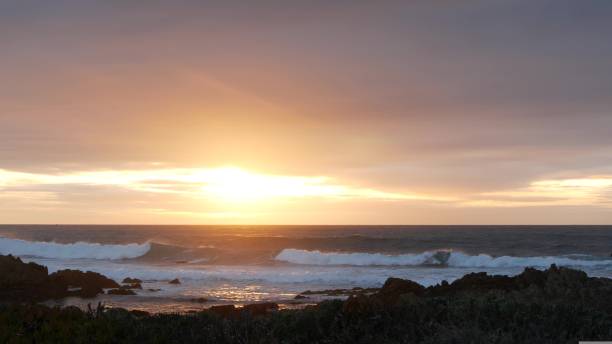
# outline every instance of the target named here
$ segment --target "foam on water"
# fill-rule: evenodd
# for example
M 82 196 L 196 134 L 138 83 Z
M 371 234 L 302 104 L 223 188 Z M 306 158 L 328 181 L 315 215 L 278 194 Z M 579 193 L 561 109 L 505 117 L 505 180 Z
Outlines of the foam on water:
M 495 257 L 486 254 L 470 255 L 459 252 L 443 251 L 431 251 L 415 254 L 404 254 L 394 255 L 375 253 L 359 253 L 327 252 L 292 249 L 283 249 L 275 258 L 275 260 L 304 265 L 338 265 L 361 266 L 410 266 L 433 265 L 470 268 L 485 267 L 493 268 L 502 267 L 545 267 L 555 264 L 565 266 L 593 266 L 612 265 L 612 259 L 590 259 L 586 257 L 579 259 L 561 256 L 533 257 L 523 257 L 505 256 Z
M 419 271 L 412 269 L 398 268 L 346 267 L 324 266 L 305 268 L 301 266 L 255 266 L 233 265 L 217 265 L 200 268 L 183 265 L 179 266 L 165 265 L 148 265 L 129 263 L 117 261 L 65 260 L 30 258 L 25 261 L 33 261 L 48 267 L 50 273 L 63 269 L 74 269 L 95 271 L 115 280 L 120 281 L 127 277 L 137 278 L 147 282 L 151 282 L 168 281 L 177 277 L 181 282 L 181 286 L 169 288 L 168 292 L 177 291 L 190 286 L 207 285 L 213 283 L 240 284 L 245 286 L 254 285 L 266 285 L 271 287 L 279 285 L 301 285 L 300 289 L 310 289 L 312 285 L 321 285 L 322 289 L 339 288 L 345 288 L 357 286 L 372 287 L 380 286 L 390 276 L 409 278 L 425 285 L 431 285 L 439 282 L 443 279 L 452 280 L 460 276 L 461 272 L 457 269 L 442 271 L 432 274 L 432 270 L 441 269 L 423 269 Z
M 10 254 L 18 256 L 46 258 L 67 259 L 84 259 L 113 260 L 133 258 L 139 257 L 147 253 L 151 248 L 150 243 L 136 244 L 136 243 L 116 245 L 82 242 L 78 242 L 66 244 L 51 242 L 28 241 L 17 239 L 4 238 L 0 237 L 0 254 Z

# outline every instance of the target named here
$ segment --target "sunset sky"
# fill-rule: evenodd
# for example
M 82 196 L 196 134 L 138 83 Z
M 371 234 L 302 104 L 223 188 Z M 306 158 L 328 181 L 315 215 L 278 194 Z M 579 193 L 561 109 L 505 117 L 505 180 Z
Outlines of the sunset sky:
M 0 1 L 0 223 L 285 224 L 597 224 L 612 223 L 612 1 L 146 1 L 7 1 Z

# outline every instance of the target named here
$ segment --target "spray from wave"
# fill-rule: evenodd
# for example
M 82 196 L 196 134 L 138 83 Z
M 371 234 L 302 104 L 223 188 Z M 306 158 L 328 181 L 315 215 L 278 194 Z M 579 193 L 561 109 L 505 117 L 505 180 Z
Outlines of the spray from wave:
M 376 253 L 345 253 L 313 251 L 294 249 L 284 249 L 276 256 L 274 260 L 306 265 L 338 265 L 361 266 L 442 266 L 472 268 L 480 267 L 487 268 L 510 267 L 545 267 L 555 264 L 563 266 L 595 266 L 612 264 L 612 259 L 578 259 L 560 256 L 534 257 L 525 257 L 505 256 L 495 257 L 486 254 L 470 255 L 459 252 L 445 251 L 429 251 L 417 254 L 409 254 L 391 255 Z
M 147 253 L 151 248 L 150 243 L 136 244 L 137 243 L 118 245 L 80 242 L 64 244 L 53 242 L 35 242 L 17 239 L 0 238 L 0 254 L 10 254 L 18 256 L 59 259 L 86 259 L 109 260 L 129 259 L 139 257 Z

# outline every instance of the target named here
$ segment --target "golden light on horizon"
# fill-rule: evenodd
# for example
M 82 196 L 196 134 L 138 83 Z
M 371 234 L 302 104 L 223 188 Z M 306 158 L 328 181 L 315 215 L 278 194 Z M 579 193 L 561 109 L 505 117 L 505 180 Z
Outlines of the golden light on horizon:
M 545 206 L 578 206 L 582 205 L 606 207 L 610 207 L 611 204 L 606 196 L 612 186 L 612 176 L 606 175 L 600 175 L 581 178 L 559 179 L 553 179 L 534 181 L 525 187 L 514 189 L 483 193 L 484 199 L 472 200 L 467 200 L 461 204 L 465 206 L 492 207 L 522 207 Z
M 325 198 L 350 200 L 356 199 L 405 200 L 448 200 L 443 198 L 411 193 L 387 191 L 348 184 L 327 176 L 302 176 L 280 175 L 259 173 L 238 167 L 224 167 L 169 169 L 79 171 L 65 174 L 44 174 L 28 173 L 0 170 L 0 185 L 19 187 L 37 185 L 76 185 L 109 186 L 150 193 L 173 194 L 196 199 L 204 199 L 219 203 L 247 203 L 256 201 L 304 198 Z
M 475 194 L 429 193 L 417 193 L 402 189 L 372 187 L 367 181 L 346 180 L 336 176 L 314 175 L 284 175 L 257 171 L 235 166 L 180 168 L 164 168 L 156 165 L 155 168 L 76 171 L 60 173 L 33 173 L 0 169 L 0 198 L 9 204 L 21 204 L 25 202 L 41 209 L 55 209 L 65 203 L 66 197 L 84 195 L 88 200 L 91 192 L 103 192 L 111 196 L 119 195 L 137 200 L 137 211 L 163 217 L 187 219 L 215 218 L 220 222 L 228 222 L 232 219 L 247 219 L 261 222 L 310 209 L 318 209 L 322 212 L 332 208 L 340 210 L 367 204 L 367 210 L 375 204 L 393 207 L 389 202 L 418 202 L 425 204 L 461 208 L 467 207 L 500 208 L 546 206 L 583 206 L 612 207 L 607 197 L 612 185 L 612 176 L 606 175 L 585 176 L 580 178 L 536 180 L 523 187 Z
M 202 179 L 205 184 L 201 190 L 206 194 L 218 198 L 224 201 L 235 202 L 244 202 L 283 197 L 333 196 L 342 196 L 342 189 L 336 186 L 330 185 L 324 185 L 328 178 L 324 177 L 302 177 L 280 176 L 258 174 L 234 167 L 223 167 L 221 168 L 213 169 L 204 174 Z

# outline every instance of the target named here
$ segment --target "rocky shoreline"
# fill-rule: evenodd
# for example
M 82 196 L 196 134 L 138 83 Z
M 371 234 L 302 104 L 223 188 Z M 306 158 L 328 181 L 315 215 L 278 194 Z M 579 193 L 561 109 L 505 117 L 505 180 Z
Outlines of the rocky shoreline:
M 331 342 L 380 343 L 568 343 L 580 340 L 612 340 L 612 279 L 588 277 L 583 271 L 555 266 L 542 270 L 527 268 L 517 276 L 492 276 L 485 273 L 472 273 L 452 282 L 426 287 L 409 280 L 390 277 L 380 289 L 350 289 L 302 292 L 296 299 L 304 299 L 312 295 L 349 295 L 346 300 L 329 300 L 297 310 L 280 310 L 276 303 L 260 303 L 236 307 L 232 305 L 211 307 L 206 310 L 189 314 L 157 314 L 119 309 L 106 309 L 103 305 L 84 311 L 74 307 L 59 308 L 43 306 L 37 303 L 46 299 L 73 296 L 88 298 L 103 293 L 123 293 L 138 289 L 141 281 L 128 280 L 122 285 L 100 274 L 73 270 L 63 270 L 50 274 L 45 266 L 24 262 L 12 256 L 0 256 L 0 342 L 123 342 L 127 343 L 158 342 L 291 343 Z
M 49 274 L 47 267 L 33 263 L 24 263 L 17 257 L 0 255 L 0 302 L 34 302 L 73 296 L 85 298 L 90 298 L 104 292 L 104 289 L 115 288 L 120 288 L 120 285 L 113 280 L 102 275 L 91 271 L 84 272 L 77 270 L 62 270 Z

